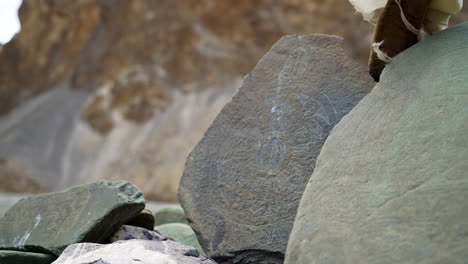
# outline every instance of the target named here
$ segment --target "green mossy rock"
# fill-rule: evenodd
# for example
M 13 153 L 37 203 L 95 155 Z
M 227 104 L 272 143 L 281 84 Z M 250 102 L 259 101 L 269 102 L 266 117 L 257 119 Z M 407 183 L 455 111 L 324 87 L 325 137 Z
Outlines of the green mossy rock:
M 181 207 L 175 206 L 172 207 L 162 208 L 154 214 L 155 221 L 155 225 L 157 226 L 165 224 L 174 223 L 181 223 L 188 224 L 184 211 Z
M 387 264 L 404 263 L 467 263 L 468 259 L 468 22 L 431 36 L 396 56 L 386 67 L 378 84 L 334 129 L 325 143 L 317 161 L 316 168 L 308 183 L 300 204 L 287 249 L 286 264 L 363 263 Z
M 4 250 L 0 250 L 0 263 L 3 264 L 49 264 L 53 262 L 57 257 L 53 255 L 38 253 L 26 252 L 18 251 Z
M 170 224 L 159 225 L 154 228 L 163 235 L 173 239 L 183 244 L 196 248 L 200 253 L 205 254 L 198 241 L 196 236 L 194 232 L 189 225 L 181 223 L 168 223 Z
M 128 225 L 145 228 L 149 230 L 154 230 L 155 223 L 155 219 L 153 214 L 150 210 L 146 209 L 145 208 L 142 212 L 125 224 Z
M 52 193 L 26 198 L 19 201 L 7 211 L 4 217 L 0 219 L 0 249 L 18 249 L 59 255 L 68 245 L 81 242 L 91 242 L 100 243 L 109 238 L 120 226 L 136 216 L 145 208 L 145 200 L 141 191 L 137 187 L 127 182 L 121 181 L 115 182 L 100 181 L 90 184 L 77 186 L 61 192 Z

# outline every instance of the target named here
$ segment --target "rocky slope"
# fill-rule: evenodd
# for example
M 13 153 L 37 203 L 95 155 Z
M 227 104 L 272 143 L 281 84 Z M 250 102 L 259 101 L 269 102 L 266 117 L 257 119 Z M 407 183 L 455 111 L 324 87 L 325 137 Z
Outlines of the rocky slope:
M 347 40 L 351 56 L 366 62 L 372 29 L 355 13 L 350 4 L 339 0 L 289 0 L 185 1 L 63 0 L 41 1 L 25 0 L 19 12 L 22 30 L 11 42 L 4 46 L 0 54 L 0 181 L 7 183 L 0 186 L 0 191 L 50 191 L 78 183 L 101 179 L 127 179 L 139 186 L 150 199 L 174 200 L 186 156 L 222 107 L 232 96 L 244 75 L 251 70 L 261 56 L 283 35 L 294 33 L 325 33 L 343 36 Z

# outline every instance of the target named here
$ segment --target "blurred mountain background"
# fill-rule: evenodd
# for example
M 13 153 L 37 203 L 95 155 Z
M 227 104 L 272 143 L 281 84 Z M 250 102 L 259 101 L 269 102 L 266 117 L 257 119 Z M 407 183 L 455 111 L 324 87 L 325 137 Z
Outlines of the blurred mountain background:
M 150 200 L 176 201 L 178 184 L 183 171 L 185 159 L 222 107 L 228 102 L 247 74 L 278 39 L 287 34 L 333 34 L 345 38 L 349 56 L 366 65 L 373 28 L 356 13 L 347 0 L 152 0 L 24 0 L 18 12 L 22 30 L 10 42 L 0 48 L 0 192 L 23 192 L 36 193 L 59 190 L 72 185 L 103 179 L 113 180 L 124 179 L 136 184 Z M 464 10 L 450 21 L 453 25 L 468 20 L 466 1 Z

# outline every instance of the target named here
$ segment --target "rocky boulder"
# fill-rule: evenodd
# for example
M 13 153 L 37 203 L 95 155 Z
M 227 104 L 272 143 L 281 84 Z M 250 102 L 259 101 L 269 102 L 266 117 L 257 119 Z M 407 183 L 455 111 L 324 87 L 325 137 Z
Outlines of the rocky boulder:
M 334 129 L 323 147 L 314 172 L 309 181 L 300 204 L 288 246 L 286 264 L 331 263 L 464 263 L 468 258 L 468 173 L 468 74 L 468 22 L 448 29 L 426 39 L 395 57 L 384 70 L 380 82 Z
M 61 192 L 46 194 L 22 199 L 9 209 L 0 221 L 0 249 L 26 250 L 34 252 L 41 252 L 58 255 L 70 244 L 82 242 L 102 242 L 109 238 L 122 224 L 135 217 L 145 206 L 145 200 L 141 191 L 134 186 L 125 181 L 115 182 L 100 181 L 91 184 L 78 186 Z
M 57 191 L 73 185 L 104 179 L 111 180 L 127 179 L 142 189 L 148 199 L 177 201 L 176 194 L 185 159 L 220 110 L 240 85 L 240 81 L 279 38 L 286 34 L 326 33 L 340 35 L 349 40 L 351 54 L 366 61 L 371 32 L 370 27 L 363 23 L 350 4 L 341 0 L 241 0 L 231 1 L 205 0 L 169 1 L 165 0 L 143 1 L 110 0 L 56 0 L 46 1 L 24 0 L 19 12 L 21 31 L 11 42 L 4 46 L 0 54 L 0 180 L 0 191 Z
M 246 263 L 254 259 L 259 263 L 281 263 L 298 204 L 307 181 L 314 169 L 315 161 L 328 134 L 337 122 L 347 113 L 370 91 L 374 84 L 365 69 L 345 55 L 341 38 L 324 35 L 294 36 L 283 37 L 262 59 L 255 68 L 246 78 L 242 86 L 232 100 L 226 105 L 188 158 L 179 190 L 180 201 L 189 221 L 206 253 L 217 259 L 241 258 Z

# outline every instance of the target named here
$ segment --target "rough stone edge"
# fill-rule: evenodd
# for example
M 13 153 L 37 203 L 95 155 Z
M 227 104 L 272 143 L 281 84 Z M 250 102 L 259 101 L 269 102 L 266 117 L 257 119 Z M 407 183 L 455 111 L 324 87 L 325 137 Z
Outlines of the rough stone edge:
M 124 187 L 128 187 L 135 188 L 139 193 L 136 198 L 134 203 L 127 203 L 122 206 L 117 206 L 111 209 L 107 215 L 105 215 L 102 221 L 95 223 L 86 234 L 83 234 L 76 239 L 81 241 L 76 243 L 90 242 L 98 243 L 103 242 L 114 233 L 126 222 L 134 216 L 131 214 L 125 214 L 125 217 L 116 217 L 119 216 L 117 212 L 122 210 L 127 211 L 134 205 L 140 204 L 139 208 L 135 212 L 135 216 L 144 209 L 146 201 L 143 194 L 139 188 L 127 181 L 110 181 L 102 180 L 91 183 L 78 185 L 68 188 L 62 191 L 44 194 L 23 198 L 10 207 L 0 221 L 5 217 L 6 217 L 9 211 L 14 209 L 19 203 L 26 202 L 31 199 L 41 198 L 58 194 L 63 194 L 74 189 L 88 186 L 88 188 L 93 184 L 116 184 L 113 186 L 120 190 Z M 55 256 L 59 256 L 68 245 L 66 245 L 59 247 L 45 248 L 41 246 L 26 245 L 22 248 L 8 247 L 0 247 L 0 250 L 7 250 L 28 252 L 35 253 L 52 254 Z M 114 227 L 100 224 L 108 219 L 119 219 L 118 223 L 120 223 Z M 98 242 L 97 240 L 92 238 L 94 233 L 102 234 L 102 229 L 105 229 L 105 236 L 102 235 Z M 127 197 L 119 196 L 122 198 L 128 202 Z

